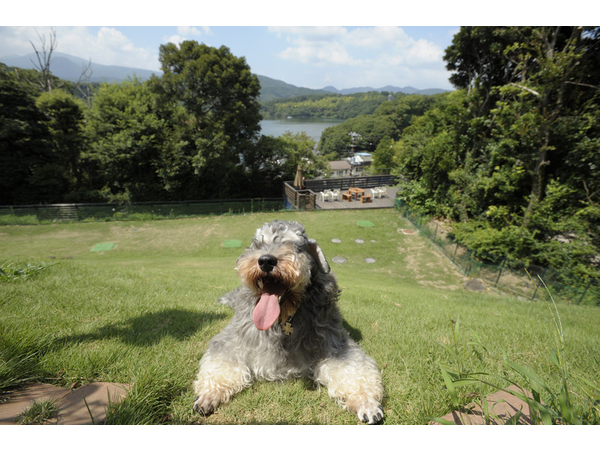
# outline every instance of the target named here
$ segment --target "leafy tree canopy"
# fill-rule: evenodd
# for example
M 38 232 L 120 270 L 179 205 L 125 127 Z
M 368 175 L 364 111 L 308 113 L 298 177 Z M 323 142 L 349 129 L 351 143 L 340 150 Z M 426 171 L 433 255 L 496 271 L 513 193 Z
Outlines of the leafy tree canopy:
M 395 146 L 398 171 L 411 179 L 402 192 L 403 199 L 425 213 L 449 217 L 464 223 L 455 227 L 456 236 L 473 248 L 497 255 L 503 255 L 552 267 L 583 278 L 600 275 L 598 256 L 600 248 L 598 196 L 600 192 L 600 113 L 599 29 L 587 27 L 463 27 L 446 51 L 447 68 L 455 72 L 450 80 L 462 90 L 452 93 L 406 128 Z
M 202 198 L 232 195 L 240 190 L 235 186 L 238 176 L 244 172 L 241 157 L 246 148 L 253 147 L 260 131 L 259 123 L 261 118 L 257 99 L 260 93 L 260 85 L 257 77 L 252 74 L 244 58 L 232 55 L 228 48 L 223 46 L 218 49 L 192 41 L 185 41 L 178 47 L 172 43 L 161 45 L 159 57 L 164 74 L 161 78 L 154 77 L 150 82 L 153 90 L 161 96 L 163 102 L 181 103 L 189 114 L 194 147 L 192 161 L 195 173 L 202 181 L 203 185 L 197 192 Z

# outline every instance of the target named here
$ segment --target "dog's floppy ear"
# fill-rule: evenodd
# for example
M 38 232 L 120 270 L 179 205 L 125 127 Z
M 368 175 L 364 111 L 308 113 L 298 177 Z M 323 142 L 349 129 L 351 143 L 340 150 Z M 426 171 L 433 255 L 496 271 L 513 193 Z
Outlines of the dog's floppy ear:
M 308 248 L 309 252 L 316 262 L 318 267 L 320 271 L 326 274 L 330 273 L 330 267 L 322 251 L 314 239 L 308 239 Z

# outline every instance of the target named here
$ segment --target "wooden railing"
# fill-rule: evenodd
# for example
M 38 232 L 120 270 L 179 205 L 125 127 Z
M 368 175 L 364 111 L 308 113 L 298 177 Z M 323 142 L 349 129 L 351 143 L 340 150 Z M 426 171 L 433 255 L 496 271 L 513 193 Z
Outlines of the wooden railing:
M 292 182 L 284 182 L 284 196 L 288 203 L 296 209 L 301 210 L 314 210 L 316 207 L 316 193 L 309 189 L 305 189 L 299 190 L 292 186 Z
M 383 186 L 393 186 L 398 184 L 398 177 L 391 175 L 380 175 L 376 176 L 368 176 L 339 178 L 305 180 L 305 188 L 318 193 L 327 189 L 335 189 L 346 190 L 352 187 L 367 188 L 373 188 Z
M 289 204 L 299 210 L 314 210 L 316 206 L 316 197 L 318 193 L 328 189 L 334 189 L 347 190 L 352 187 L 367 188 L 373 188 L 383 186 L 395 186 L 399 181 L 398 177 L 391 175 L 377 175 L 370 176 L 320 179 L 305 180 L 305 184 L 304 189 L 299 190 L 294 187 L 292 181 L 284 182 L 284 196 Z

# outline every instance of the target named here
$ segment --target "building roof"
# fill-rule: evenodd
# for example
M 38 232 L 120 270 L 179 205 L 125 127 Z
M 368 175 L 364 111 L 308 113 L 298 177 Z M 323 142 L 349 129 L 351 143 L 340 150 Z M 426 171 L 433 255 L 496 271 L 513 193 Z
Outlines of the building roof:
M 344 160 L 339 160 L 337 161 L 330 161 L 329 163 L 331 171 L 332 170 L 350 170 L 351 166 L 348 161 Z

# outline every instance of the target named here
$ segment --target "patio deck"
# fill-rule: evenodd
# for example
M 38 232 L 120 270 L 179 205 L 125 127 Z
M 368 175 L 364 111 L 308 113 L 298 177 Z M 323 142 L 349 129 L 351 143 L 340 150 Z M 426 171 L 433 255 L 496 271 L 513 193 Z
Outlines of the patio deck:
M 342 210 L 365 209 L 372 209 L 393 208 L 398 188 L 394 187 L 388 187 L 386 196 L 379 198 L 373 198 L 371 202 L 367 203 L 362 203 L 359 201 L 354 200 L 349 202 L 340 200 L 324 201 L 320 200 L 320 195 L 317 195 L 316 202 L 316 209 L 331 210 Z

